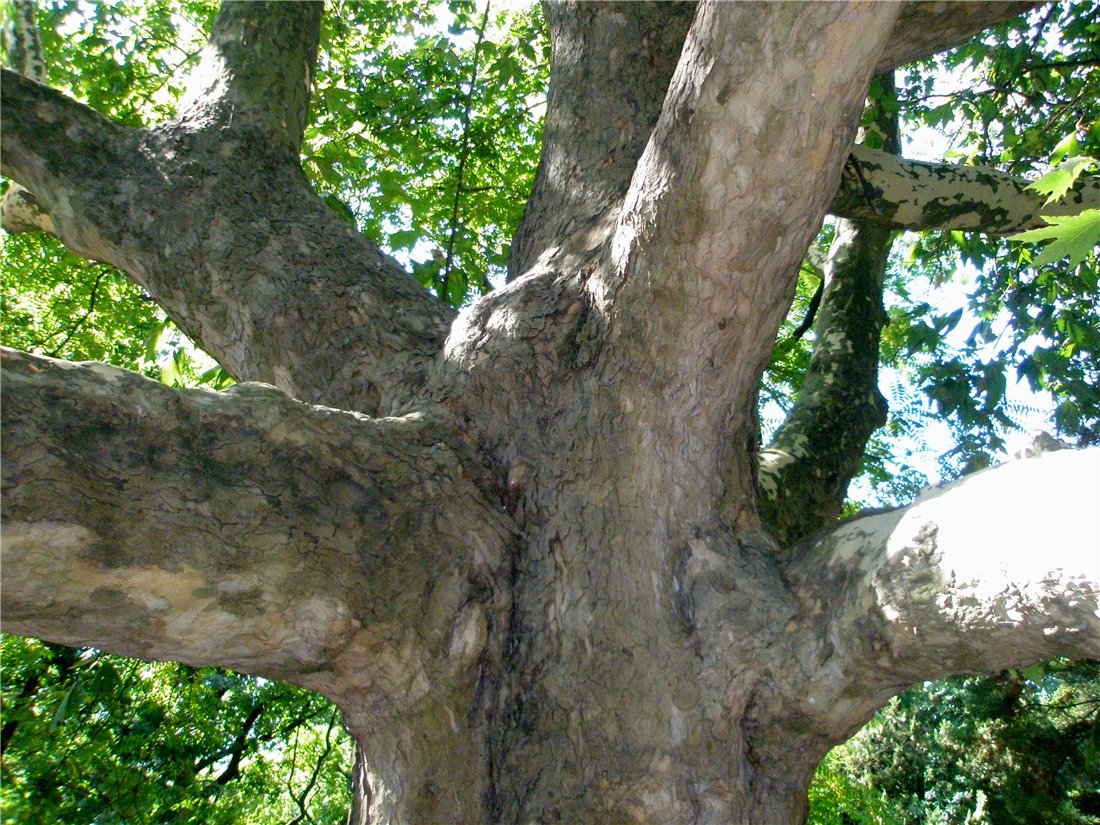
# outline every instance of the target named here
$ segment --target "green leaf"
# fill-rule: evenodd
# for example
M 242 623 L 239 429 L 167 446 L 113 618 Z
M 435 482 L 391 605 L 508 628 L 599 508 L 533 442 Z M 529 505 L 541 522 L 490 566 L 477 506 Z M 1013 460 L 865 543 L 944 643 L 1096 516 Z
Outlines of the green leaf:
M 1050 216 L 1042 216 L 1049 226 L 1030 230 L 1010 236 L 1010 240 L 1031 242 L 1052 241 L 1033 262 L 1033 266 L 1039 266 L 1057 261 L 1068 256 L 1070 260 L 1070 267 L 1078 264 L 1094 251 L 1100 242 L 1100 209 L 1086 209 L 1077 215 L 1064 217 Z
M 1070 157 L 1051 172 L 1043 176 L 1031 184 L 1026 188 L 1038 193 L 1047 195 L 1045 205 L 1062 199 L 1071 188 L 1083 171 L 1100 163 L 1095 158 L 1087 156 Z

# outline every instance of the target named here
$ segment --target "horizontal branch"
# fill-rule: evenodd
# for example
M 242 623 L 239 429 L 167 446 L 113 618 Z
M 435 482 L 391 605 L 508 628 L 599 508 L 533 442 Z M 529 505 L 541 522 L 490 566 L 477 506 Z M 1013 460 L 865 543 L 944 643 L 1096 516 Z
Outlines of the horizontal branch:
M 293 401 L 272 387 L 246 383 L 223 393 L 175 390 L 114 367 L 60 361 L 3 351 L 3 597 L 5 630 L 71 645 L 91 645 L 125 655 L 219 665 L 305 683 L 307 674 L 340 669 L 343 657 L 353 656 L 356 668 L 370 668 L 368 650 L 381 657 L 379 666 L 400 683 L 418 669 L 469 667 L 483 638 L 466 627 L 456 650 L 451 627 L 464 605 L 492 597 L 497 558 L 508 532 L 497 509 L 480 492 L 458 438 L 427 416 L 375 419 Z M 402 662 L 384 661 L 385 650 L 402 649 Z
M 924 231 L 947 230 L 971 230 L 994 234 L 1005 234 L 1044 225 L 1039 215 L 1074 215 L 1087 208 L 1100 208 L 1100 179 L 1083 177 L 1061 202 L 1044 205 L 1045 196 L 1027 189 L 1028 182 L 991 168 L 909 160 L 855 144 L 841 179 L 841 185 L 829 208 L 831 213 L 840 217 L 901 229 Z
M 789 628 L 805 645 L 797 658 L 809 666 L 806 683 L 814 686 L 795 702 L 803 714 L 824 717 L 838 738 L 846 736 L 887 697 L 916 682 L 959 673 L 990 673 L 1055 657 L 1100 658 L 1100 529 L 1095 510 L 1100 497 L 1100 449 L 1064 450 L 1010 463 L 925 492 L 910 507 L 847 522 L 807 547 L 809 553 L 788 570 L 789 580 L 807 607 L 802 626 Z

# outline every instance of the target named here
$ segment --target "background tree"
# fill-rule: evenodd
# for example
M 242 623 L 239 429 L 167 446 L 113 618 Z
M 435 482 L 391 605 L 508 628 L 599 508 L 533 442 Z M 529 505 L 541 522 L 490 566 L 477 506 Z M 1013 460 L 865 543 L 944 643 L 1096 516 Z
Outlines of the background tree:
M 514 283 L 476 303 L 457 321 L 307 189 L 298 164 L 320 16 L 310 5 L 225 6 L 180 110 L 147 127 L 126 129 L 5 72 L 4 171 L 24 183 L 70 249 L 120 265 L 237 379 L 268 381 L 313 408 L 266 388 L 241 385 L 220 396 L 171 392 L 103 368 L 67 369 L 12 354 L 5 382 L 6 612 L 18 630 L 143 655 L 231 665 L 319 689 L 340 703 L 367 758 L 355 799 L 381 819 L 476 821 L 517 818 L 798 820 L 812 766 L 890 695 L 911 682 L 959 670 L 994 670 L 1040 656 L 1096 654 L 1095 582 L 1087 517 L 1095 459 L 1066 453 L 980 476 L 907 510 L 861 520 L 799 543 L 834 522 L 867 437 L 837 428 L 837 389 L 874 409 L 874 368 L 800 395 L 791 419 L 755 468 L 755 394 L 801 258 L 825 211 L 895 226 L 1010 232 L 1033 224 L 1042 200 L 1003 175 L 896 162 L 867 146 L 854 150 L 833 196 L 870 75 L 956 42 L 1015 8 L 997 7 L 550 6 L 554 61 L 541 168 L 508 260 Z M 1020 525 L 992 525 L 981 537 L 1003 557 L 985 566 L 968 557 L 975 514 L 1036 479 L 1071 540 L 1026 575 L 1008 550 L 1026 544 Z M 474 155 L 469 141 L 484 22 L 458 109 L 452 219 L 459 218 Z M 451 228 L 446 250 L 416 271 L 444 298 L 457 301 L 459 232 Z M 815 360 L 830 365 L 829 348 L 868 348 L 823 319 L 845 320 L 824 298 Z M 1083 182 L 1060 208 L 1073 212 L 1095 199 L 1096 185 Z M 780 134 L 793 161 L 768 162 Z

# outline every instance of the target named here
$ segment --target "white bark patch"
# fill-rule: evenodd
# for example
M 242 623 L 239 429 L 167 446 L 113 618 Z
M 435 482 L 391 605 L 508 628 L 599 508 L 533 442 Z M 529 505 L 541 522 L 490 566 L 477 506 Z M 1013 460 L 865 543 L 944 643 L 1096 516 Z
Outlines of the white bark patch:
M 12 559 L 23 554 L 25 548 L 34 548 L 48 546 L 56 549 L 59 556 L 79 553 L 82 549 L 93 546 L 97 539 L 96 534 L 83 526 L 53 521 L 27 522 L 13 521 L 6 524 L 0 534 L 0 544 L 6 564 L 10 555 Z
M 920 496 L 899 530 L 903 532 L 914 519 L 935 523 L 938 528 L 938 545 L 946 572 L 956 581 L 975 581 L 988 578 L 991 570 L 1010 571 L 1013 580 L 1040 580 L 1048 575 L 1081 577 L 1095 582 L 1100 580 L 1100 449 L 1080 451 L 1061 451 L 983 471 L 955 484 L 929 490 Z M 1049 520 L 1056 512 L 1057 522 Z
M 474 603 L 470 603 L 463 607 L 453 626 L 448 655 L 452 658 L 465 662 L 476 658 L 484 648 L 488 638 L 488 627 L 485 612 L 481 605 Z

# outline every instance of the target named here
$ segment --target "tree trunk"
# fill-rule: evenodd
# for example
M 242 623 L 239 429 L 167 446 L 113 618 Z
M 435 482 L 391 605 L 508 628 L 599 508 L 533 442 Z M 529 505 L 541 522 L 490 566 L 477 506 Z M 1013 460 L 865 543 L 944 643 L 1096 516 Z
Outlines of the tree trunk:
M 4 604 L 6 629 L 135 655 L 231 666 L 316 689 L 340 704 L 357 743 L 353 823 L 801 823 L 813 766 L 896 692 L 921 679 L 1001 668 L 1051 656 L 1099 655 L 1094 510 L 1098 453 L 1061 453 L 978 475 L 896 512 L 834 525 L 836 496 L 854 473 L 849 443 L 824 495 L 803 478 L 765 473 L 763 509 L 757 487 L 755 392 L 794 288 L 793 273 L 837 192 L 872 73 L 971 33 L 998 4 L 626 4 L 551 8 L 555 73 L 539 180 L 517 239 L 512 282 L 455 317 L 314 198 L 297 163 L 320 15 L 314 3 L 226 3 L 182 115 L 147 131 L 125 129 L 55 92 L 5 71 L 3 169 L 34 192 L 67 245 L 123 267 L 238 378 L 250 380 L 225 393 L 172 391 L 116 369 L 4 354 Z M 1040 554 L 1015 554 L 1047 538 L 1037 518 L 1021 526 L 1032 482 L 1063 540 Z M 873 277 L 859 299 L 826 298 L 838 317 L 879 297 Z M 844 379 L 867 389 L 874 354 Z M 905 27 L 931 13 L 938 25 L 911 38 Z M 825 394 L 809 393 L 801 407 L 826 416 Z M 824 532 L 788 525 L 801 507 Z M 969 556 L 984 545 L 997 551 L 985 564 Z M 858 160 L 874 183 L 875 163 Z

